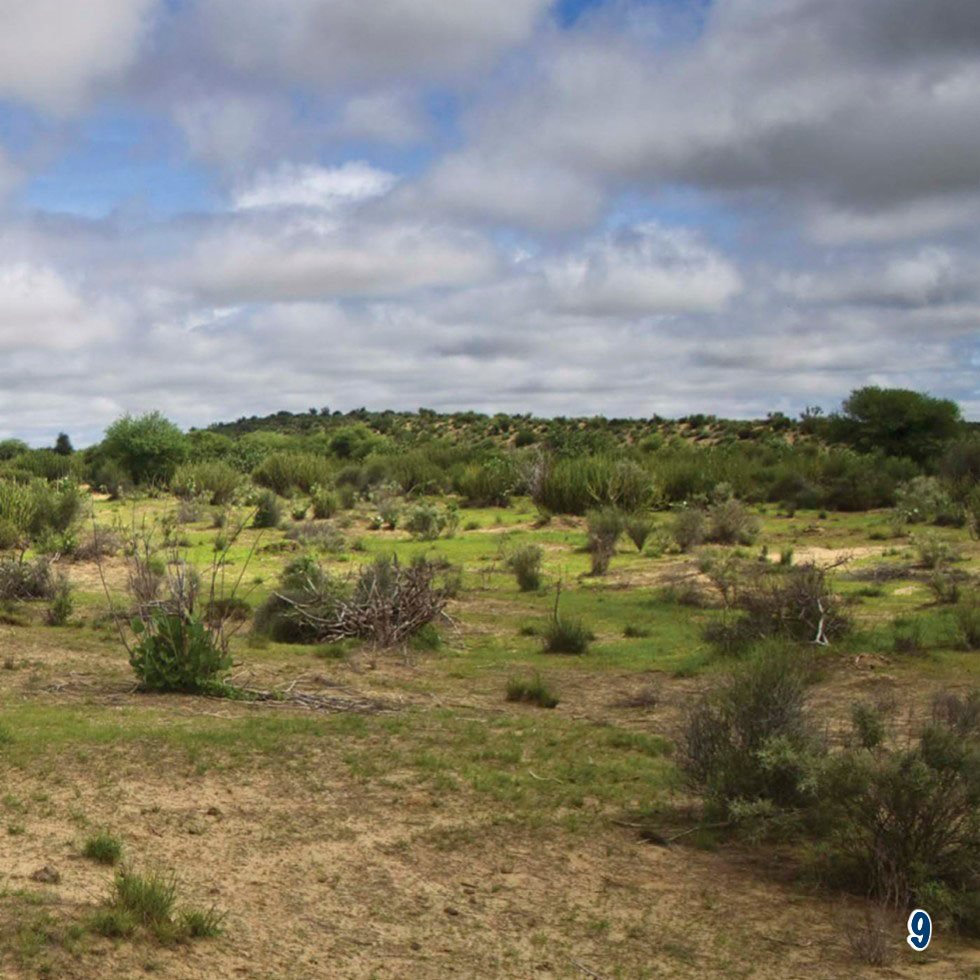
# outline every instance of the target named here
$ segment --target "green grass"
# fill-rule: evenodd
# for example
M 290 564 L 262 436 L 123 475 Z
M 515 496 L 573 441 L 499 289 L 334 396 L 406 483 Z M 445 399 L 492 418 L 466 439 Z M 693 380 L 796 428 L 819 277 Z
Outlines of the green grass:
M 555 708 L 560 701 L 543 680 L 540 675 L 536 674 L 530 679 L 515 677 L 508 680 L 506 691 L 506 701 L 529 703 L 545 708 Z
M 93 835 L 86 840 L 82 848 L 83 856 L 101 864 L 114 865 L 121 859 L 123 847 L 122 840 L 106 831 L 102 831 Z

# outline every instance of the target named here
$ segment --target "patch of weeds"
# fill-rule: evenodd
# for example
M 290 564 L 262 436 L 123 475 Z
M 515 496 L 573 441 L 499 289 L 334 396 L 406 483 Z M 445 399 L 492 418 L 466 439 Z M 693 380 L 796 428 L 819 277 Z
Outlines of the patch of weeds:
M 537 674 L 531 679 L 514 677 L 510 678 L 507 683 L 506 700 L 512 702 L 532 703 L 544 708 L 553 708 L 558 705 L 559 700 L 538 673 Z
M 107 831 L 102 831 L 88 838 L 83 845 L 82 852 L 83 856 L 99 863 L 107 865 L 115 865 L 122 857 L 122 841 Z
M 590 644 L 594 639 L 594 635 L 581 620 L 556 616 L 548 624 L 542 634 L 545 652 L 550 653 L 575 654 L 583 654 L 587 652 Z
M 623 629 L 623 636 L 626 638 L 645 638 L 650 636 L 650 631 L 648 628 L 636 625 L 628 622 Z

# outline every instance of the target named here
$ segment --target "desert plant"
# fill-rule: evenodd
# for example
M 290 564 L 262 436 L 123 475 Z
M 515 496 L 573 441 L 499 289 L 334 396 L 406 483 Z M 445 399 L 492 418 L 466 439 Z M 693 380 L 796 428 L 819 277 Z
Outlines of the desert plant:
M 302 521 L 287 529 L 285 536 L 289 540 L 295 540 L 309 547 L 332 553 L 341 553 L 347 549 L 347 541 L 342 531 L 335 525 L 331 523 L 322 524 L 311 521 Z
M 512 677 L 507 681 L 506 700 L 512 702 L 518 702 L 531 703 L 544 708 L 553 708 L 558 705 L 559 701 L 538 673 L 531 678 Z
M 520 590 L 524 592 L 537 591 L 541 586 L 542 580 L 541 569 L 544 553 L 541 547 L 531 544 L 516 547 L 507 557 L 507 563 L 515 575 Z
M 252 523 L 253 527 L 261 529 L 277 528 L 282 520 L 282 511 L 279 497 L 272 490 L 267 490 L 259 494 Z
M 693 506 L 680 508 L 674 514 L 670 529 L 671 534 L 678 548 L 683 552 L 687 552 L 705 541 L 708 533 L 708 523 L 705 511 L 701 508 Z
M 594 637 L 592 633 L 580 619 L 563 617 L 553 617 L 542 632 L 544 651 L 548 653 L 575 654 L 583 654 L 587 652 Z
M 954 502 L 938 479 L 930 476 L 918 476 L 899 485 L 896 491 L 896 511 L 901 521 L 912 524 L 923 523 L 955 524 L 963 521 L 962 512 L 958 510 Z
M 752 543 L 758 533 L 759 527 L 758 520 L 751 514 L 743 503 L 731 495 L 728 488 L 720 485 L 715 491 L 713 500 L 707 511 L 707 525 L 706 540 L 719 544 L 739 544 L 746 545 Z
M 51 560 L 44 556 L 33 559 L 0 559 L 0 600 L 52 599 L 55 595 L 56 585 Z
M 910 541 L 916 552 L 922 566 L 928 569 L 937 569 L 952 562 L 957 556 L 953 546 L 934 532 L 926 531 L 910 535 Z
M 638 552 L 642 552 L 647 540 L 654 528 L 654 522 L 651 516 L 645 513 L 634 513 L 625 517 L 624 528 L 626 534 L 636 547 Z
M 311 491 L 311 503 L 314 519 L 330 519 L 340 508 L 340 503 L 336 493 L 327 488 L 316 484 Z
M 698 787 L 712 804 L 726 813 L 733 802 L 765 800 L 783 806 L 801 802 L 801 784 L 813 738 L 805 713 L 808 678 L 803 664 L 784 649 L 772 647 L 736 669 L 694 701 L 686 710 L 681 741 L 681 766 L 692 784 Z
M 98 863 L 109 865 L 116 864 L 122 857 L 122 840 L 107 831 L 101 831 L 87 838 L 82 848 L 83 856 Z
M 232 658 L 202 620 L 185 616 L 180 613 L 156 609 L 143 618 L 134 620 L 133 627 L 136 641 L 130 654 L 130 662 L 143 688 L 150 691 L 169 691 L 187 693 L 199 693 L 214 689 L 218 680 L 231 668 Z
M 961 602 L 955 610 L 957 637 L 961 646 L 965 649 L 971 651 L 980 650 L 980 599 L 972 595 L 968 600 Z
M 406 530 L 417 540 L 434 540 L 439 537 L 446 525 L 445 515 L 435 504 L 421 503 L 412 508 L 408 513 L 403 525 Z
M 202 497 L 212 505 L 225 506 L 232 502 L 242 482 L 242 474 L 228 463 L 220 460 L 214 460 L 186 464 L 178 467 L 170 482 L 171 489 L 178 497 L 189 498 Z
M 59 574 L 55 582 L 51 603 L 46 613 L 46 622 L 52 626 L 63 626 L 67 624 L 74 610 L 73 591 L 70 581 L 64 574 Z
M 597 510 L 590 511 L 587 515 L 588 547 L 591 557 L 591 575 L 603 575 L 607 571 L 618 540 L 624 529 L 624 514 L 611 506 Z

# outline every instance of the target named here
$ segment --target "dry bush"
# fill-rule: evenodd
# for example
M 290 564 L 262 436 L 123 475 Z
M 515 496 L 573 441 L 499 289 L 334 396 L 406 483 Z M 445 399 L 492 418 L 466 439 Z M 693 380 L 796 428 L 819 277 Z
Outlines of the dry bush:
M 32 560 L 24 559 L 8 559 L 0 560 L 0 600 L 52 599 L 55 595 L 57 585 L 53 573 L 51 559 L 41 556 Z

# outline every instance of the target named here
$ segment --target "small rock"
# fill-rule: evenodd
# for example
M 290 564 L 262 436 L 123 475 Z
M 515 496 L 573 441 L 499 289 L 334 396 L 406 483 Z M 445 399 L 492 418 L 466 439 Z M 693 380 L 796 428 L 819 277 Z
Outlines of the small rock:
M 57 870 L 49 865 L 45 866 L 33 872 L 30 877 L 35 882 L 50 884 L 58 884 L 61 880 L 61 875 Z
M 452 916 L 457 916 L 460 914 L 458 909 L 452 906 L 446 906 L 444 909 L 445 914 Z

